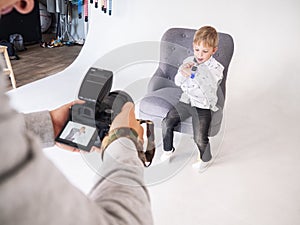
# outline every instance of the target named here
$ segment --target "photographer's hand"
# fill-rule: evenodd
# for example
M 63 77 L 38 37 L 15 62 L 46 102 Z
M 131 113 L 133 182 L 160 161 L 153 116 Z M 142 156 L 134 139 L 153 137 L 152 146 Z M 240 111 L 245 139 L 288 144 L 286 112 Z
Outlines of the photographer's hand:
M 121 111 L 115 118 L 112 122 L 111 126 L 110 127 L 109 132 L 113 131 L 114 129 L 121 128 L 129 128 L 133 129 L 137 132 L 138 136 L 138 138 L 143 144 L 143 128 L 140 124 L 139 121 L 137 121 L 134 110 L 134 105 L 132 102 L 128 102 L 124 104 Z M 93 146 L 91 150 L 92 151 L 96 151 L 101 152 L 101 149 L 97 147 Z
M 50 110 L 50 114 L 52 121 L 54 132 L 54 136 L 56 137 L 63 128 L 69 117 L 69 111 L 71 107 L 77 104 L 84 104 L 85 102 L 86 101 L 79 100 L 75 100 L 75 101 L 68 103 L 58 108 L 51 111 Z M 80 151 L 77 149 L 75 149 L 72 147 L 57 143 L 58 146 L 64 149 L 72 151 Z
M 132 102 L 128 102 L 124 104 L 124 105 L 121 112 L 116 116 L 111 125 L 110 130 L 110 131 L 121 127 L 126 127 L 134 129 L 137 133 L 141 142 L 143 139 L 143 128 L 137 120 L 135 114 L 134 109 L 134 105 Z

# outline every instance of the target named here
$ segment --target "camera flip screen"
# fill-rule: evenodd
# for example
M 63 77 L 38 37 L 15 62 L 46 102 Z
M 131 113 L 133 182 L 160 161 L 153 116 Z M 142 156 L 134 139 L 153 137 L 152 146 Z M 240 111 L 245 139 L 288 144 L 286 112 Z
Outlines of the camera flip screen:
M 61 132 L 56 139 L 56 141 L 64 144 L 72 146 L 79 149 L 89 151 L 94 144 L 97 137 L 97 132 L 95 127 L 92 127 L 84 124 L 78 123 L 72 121 L 68 121 L 64 128 Z

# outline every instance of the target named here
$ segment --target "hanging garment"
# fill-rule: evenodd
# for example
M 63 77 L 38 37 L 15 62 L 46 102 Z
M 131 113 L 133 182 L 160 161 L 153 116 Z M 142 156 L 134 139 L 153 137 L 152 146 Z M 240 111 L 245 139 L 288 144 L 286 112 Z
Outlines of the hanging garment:
M 66 14 L 67 12 L 67 1 L 63 0 L 47 0 L 47 11 L 51 13 L 55 13 Z

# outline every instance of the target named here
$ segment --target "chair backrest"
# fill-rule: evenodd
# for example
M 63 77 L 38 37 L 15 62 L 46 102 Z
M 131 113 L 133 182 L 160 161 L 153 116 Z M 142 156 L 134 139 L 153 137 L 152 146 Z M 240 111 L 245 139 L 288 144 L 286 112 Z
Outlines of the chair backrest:
M 165 32 L 161 39 L 160 60 L 160 64 L 159 66 L 166 76 L 167 79 L 174 80 L 174 76 L 176 75 L 178 68 L 182 63 L 185 58 L 193 55 L 193 49 L 192 44 L 194 35 L 196 31 L 195 29 L 177 28 L 171 28 Z M 228 67 L 230 63 L 233 53 L 234 49 L 234 45 L 232 37 L 228 34 L 223 33 L 219 33 L 219 44 L 217 52 L 214 55 L 215 59 L 221 63 L 224 67 L 223 78 L 222 83 L 220 84 L 224 97 L 226 92 L 226 88 L 225 83 L 226 83 Z

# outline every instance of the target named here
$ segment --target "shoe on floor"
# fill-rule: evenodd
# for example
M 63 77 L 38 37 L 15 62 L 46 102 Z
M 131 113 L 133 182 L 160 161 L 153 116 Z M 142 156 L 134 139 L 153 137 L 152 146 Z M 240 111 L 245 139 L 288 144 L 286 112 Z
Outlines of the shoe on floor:
M 173 148 L 172 150 L 168 151 L 163 151 L 163 153 L 160 158 L 161 162 L 167 161 L 168 160 L 169 161 L 174 152 L 175 149 Z
M 193 163 L 192 166 L 194 169 L 199 171 L 200 172 L 205 170 L 208 166 L 210 162 L 211 161 L 205 162 L 204 162 L 201 160 L 197 160 L 197 162 Z

